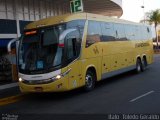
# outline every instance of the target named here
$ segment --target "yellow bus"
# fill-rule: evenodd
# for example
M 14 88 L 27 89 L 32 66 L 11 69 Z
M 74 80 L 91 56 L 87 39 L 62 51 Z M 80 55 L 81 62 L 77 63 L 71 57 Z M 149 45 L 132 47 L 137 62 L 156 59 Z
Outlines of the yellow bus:
M 95 86 L 96 82 L 127 71 L 135 69 L 139 73 L 145 70 L 149 64 L 153 63 L 153 52 L 152 33 L 151 29 L 149 25 L 140 24 L 127 21 L 119 19 L 107 17 L 105 16 L 87 13 L 79 13 L 75 14 L 70 14 L 43 19 L 32 23 L 26 26 L 23 34 L 20 39 L 18 54 L 19 85 L 22 92 L 57 92 L 68 91 L 76 88 L 83 87 L 87 91 L 92 90 Z

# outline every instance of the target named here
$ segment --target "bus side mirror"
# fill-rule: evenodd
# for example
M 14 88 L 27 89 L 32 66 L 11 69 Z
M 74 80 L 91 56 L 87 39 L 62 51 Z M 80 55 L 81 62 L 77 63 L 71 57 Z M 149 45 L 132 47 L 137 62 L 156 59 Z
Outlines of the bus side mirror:
M 17 52 L 19 51 L 15 50 L 18 49 L 19 43 L 19 38 L 14 38 L 16 39 L 13 39 L 8 43 L 7 48 L 8 52 L 10 55 L 9 54 L 9 59 L 10 63 L 15 64 L 16 64 L 16 58 L 18 54 Z M 15 44 L 16 45 L 15 49 L 13 49 L 12 51 L 12 44 Z
M 19 42 L 19 38 L 14 38 L 16 39 L 13 39 L 8 43 L 7 48 L 8 52 L 11 53 L 11 47 L 13 43 L 16 43 L 16 48 L 18 46 Z

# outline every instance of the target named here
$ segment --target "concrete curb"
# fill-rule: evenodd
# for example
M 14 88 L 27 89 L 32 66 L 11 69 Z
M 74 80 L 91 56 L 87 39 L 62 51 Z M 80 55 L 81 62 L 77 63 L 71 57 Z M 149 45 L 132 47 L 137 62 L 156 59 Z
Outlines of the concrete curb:
M 15 83 L 14 83 L 3 85 L 0 86 L 0 91 L 3 90 L 15 87 L 18 87 L 18 82 L 17 82 Z

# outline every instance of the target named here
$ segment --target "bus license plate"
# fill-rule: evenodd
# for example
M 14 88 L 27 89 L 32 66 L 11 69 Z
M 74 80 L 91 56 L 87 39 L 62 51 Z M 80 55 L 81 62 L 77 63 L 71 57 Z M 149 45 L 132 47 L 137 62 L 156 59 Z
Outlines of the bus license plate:
M 43 90 L 43 88 L 41 87 L 35 87 L 35 91 L 38 92 L 42 92 Z

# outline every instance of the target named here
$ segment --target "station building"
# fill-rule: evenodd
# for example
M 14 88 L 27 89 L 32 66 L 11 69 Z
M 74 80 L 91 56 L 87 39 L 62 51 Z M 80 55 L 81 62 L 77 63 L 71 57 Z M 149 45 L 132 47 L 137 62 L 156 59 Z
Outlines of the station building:
M 122 0 L 0 0 L 0 60 L 2 56 L 6 56 L 7 52 L 7 45 L 10 40 L 14 38 L 20 37 L 22 33 L 25 26 L 26 25 L 31 22 L 34 21 L 52 16 L 55 16 L 64 14 L 71 13 L 71 2 L 80 1 L 83 3 L 83 12 L 87 12 L 91 13 L 100 14 L 113 17 L 121 17 L 123 13 L 122 4 Z M 0 73 L 0 80 L 2 75 Z M 0 63 L 0 67 L 1 65 L 3 63 Z M 5 70 L 0 70 L 0 71 L 4 71 Z M 11 64 L 15 64 L 15 61 L 14 63 Z

